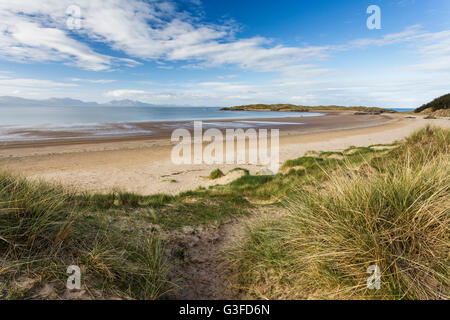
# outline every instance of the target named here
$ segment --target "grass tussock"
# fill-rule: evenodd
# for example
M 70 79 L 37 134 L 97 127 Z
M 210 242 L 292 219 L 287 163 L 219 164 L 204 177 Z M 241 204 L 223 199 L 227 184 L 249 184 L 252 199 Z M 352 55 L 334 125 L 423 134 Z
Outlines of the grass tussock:
M 450 250 L 450 191 L 449 130 L 427 127 L 413 134 L 396 148 L 365 163 L 357 170 L 350 170 L 345 166 L 328 173 L 325 181 L 314 181 L 294 190 L 284 203 L 290 213 L 280 219 L 267 219 L 249 227 L 245 240 L 229 252 L 230 267 L 236 271 L 238 284 L 247 294 L 259 298 L 286 299 L 304 298 L 343 299 L 450 299 L 450 267 L 448 261 Z M 381 270 L 381 288 L 376 290 L 367 289 L 367 267 L 377 265 Z
M 14 177 L 8 174 L 3 173 L 0 179 L 0 247 L 5 248 L 31 248 L 35 246 L 46 246 L 54 243 L 63 241 L 68 233 L 68 228 L 73 221 L 73 211 L 67 208 L 66 201 L 71 199 L 74 195 L 63 189 L 54 185 L 38 182 L 30 183 L 25 180 Z
M 219 169 L 215 169 L 217 170 L 212 171 L 209 176 L 209 179 L 214 180 L 215 180 L 224 176 L 224 173 Z
M 84 198 L 57 185 L 40 182 L 33 182 L 1 172 L 0 177 L 0 271 L 0 297 L 5 299 L 26 298 L 51 299 L 66 298 L 65 284 L 68 276 L 65 271 L 69 265 L 79 265 L 82 271 L 83 290 L 88 291 L 84 298 L 107 298 L 116 297 L 125 298 L 156 299 L 164 295 L 170 286 L 165 279 L 166 263 L 162 255 L 163 245 L 157 234 L 144 234 L 134 231 L 124 232 L 119 226 L 110 223 L 107 216 L 92 214 L 89 203 Z M 43 294 L 42 290 L 46 285 L 50 285 L 52 289 Z M 123 201 L 127 204 L 134 198 L 124 197 Z
M 69 299 L 65 285 L 68 277 L 66 271 L 68 266 L 76 265 L 81 268 L 83 285 L 81 297 L 100 299 L 116 298 L 133 299 L 158 299 L 173 295 L 176 285 L 168 281 L 168 262 L 170 258 L 161 234 L 188 226 L 208 225 L 250 213 L 251 204 L 236 192 L 201 188 L 174 196 L 163 194 L 145 196 L 120 190 L 104 194 L 75 193 L 60 186 L 42 182 L 34 182 L 4 173 L 0 173 L 0 284 L 0 298 L 8 299 L 25 298 L 50 299 Z

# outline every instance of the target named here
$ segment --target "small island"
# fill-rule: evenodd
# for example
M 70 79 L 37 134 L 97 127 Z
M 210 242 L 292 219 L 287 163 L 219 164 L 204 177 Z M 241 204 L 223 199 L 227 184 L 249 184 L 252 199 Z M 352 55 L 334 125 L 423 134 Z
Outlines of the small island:
M 329 106 L 307 106 L 288 104 L 250 104 L 252 105 L 247 105 L 228 107 L 220 109 L 222 111 L 264 111 L 287 112 L 345 112 L 352 111 L 356 114 L 373 114 L 392 113 L 396 113 L 396 111 L 388 109 L 376 107 L 354 106 L 350 107 L 333 105 Z

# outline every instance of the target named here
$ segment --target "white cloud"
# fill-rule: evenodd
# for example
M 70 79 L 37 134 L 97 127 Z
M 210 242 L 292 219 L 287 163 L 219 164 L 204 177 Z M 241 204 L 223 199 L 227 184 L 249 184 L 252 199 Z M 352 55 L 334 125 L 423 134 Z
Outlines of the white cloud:
M 416 65 L 411 66 L 411 70 L 424 71 L 450 71 L 450 30 L 440 31 L 442 32 L 430 33 L 425 33 L 422 40 L 419 44 L 417 49 L 419 53 L 424 61 Z
M 227 75 L 223 75 L 216 77 L 219 79 L 233 79 L 238 77 L 238 75 L 234 74 L 231 74 Z
M 184 12 L 180 14 L 172 2 L 146 2 L 138 0 L 123 1 L 115 0 L 108 1 L 92 0 L 47 0 L 43 3 L 35 0 L 17 0 L 0 3 L 0 40 L 2 44 L 0 51 L 0 57 L 22 61 L 65 61 L 85 69 L 97 71 L 109 69 L 115 63 L 133 65 L 136 61 L 120 59 L 96 52 L 85 43 L 75 39 L 66 26 L 66 9 L 71 5 L 78 5 L 81 10 L 81 29 L 73 31 L 93 41 L 105 43 L 118 51 L 124 52 L 131 57 L 149 60 L 182 61 L 190 61 L 208 66 L 234 64 L 246 69 L 261 71 L 274 71 L 279 67 L 303 61 L 307 59 L 325 57 L 328 47 L 310 47 L 302 48 L 279 46 L 270 46 L 270 40 L 260 37 L 236 40 L 231 39 L 235 30 L 234 26 L 205 24 L 199 22 Z
M 27 78 L 20 78 L 0 77 L 0 95 L 17 95 L 34 97 L 41 98 L 45 98 L 54 97 L 55 95 L 62 96 L 67 96 L 68 90 L 78 89 L 78 85 L 73 83 L 58 82 L 56 81 L 39 79 Z
M 0 81 L 0 85 L 5 85 L 19 87 L 34 87 L 32 88 L 47 87 L 51 88 L 54 87 L 75 87 L 78 85 L 74 84 L 59 82 L 57 82 L 49 80 L 33 79 L 25 78 L 1 78 Z
M 426 37 L 426 33 L 422 29 L 420 25 L 413 25 L 400 32 L 396 33 L 391 33 L 379 38 L 374 38 L 358 39 L 350 42 L 348 45 L 349 48 L 357 47 L 378 46 L 384 46 L 399 43 L 411 42 L 423 39 Z
M 106 92 L 105 96 L 109 97 L 120 98 L 135 98 L 147 94 L 147 92 L 142 90 L 122 89 L 118 90 L 114 90 Z
M 431 33 L 423 31 L 419 25 L 412 26 L 400 32 L 389 34 L 379 38 L 360 39 L 339 45 L 292 47 L 272 44 L 271 40 L 263 37 L 234 39 L 235 26 L 226 24 L 218 25 L 204 23 L 184 12 L 179 12 L 175 3 L 166 1 L 120 0 L 48 0 L 44 1 L 26 0 L 0 1 L 0 57 L 18 61 L 63 61 L 85 69 L 97 71 L 110 69 L 116 64 L 132 66 L 137 63 L 134 59 L 138 59 L 171 62 L 183 61 L 191 67 L 206 67 L 228 65 L 236 65 L 242 69 L 254 71 L 292 73 L 292 68 L 318 61 L 328 57 L 336 51 L 349 50 L 371 46 L 383 46 L 401 43 L 416 44 L 423 57 L 432 57 L 435 53 L 440 57 L 449 57 L 450 32 Z M 65 10 L 73 4 L 81 9 L 81 30 L 69 31 L 66 25 L 68 17 Z M 126 53 L 130 58 L 117 58 L 97 52 L 88 45 L 96 42 L 106 44 L 115 50 Z M 438 68 L 447 64 L 424 61 L 420 68 Z M 172 68 L 163 65 L 159 68 Z
M 116 80 L 110 79 L 89 79 L 71 78 L 73 79 L 69 79 L 73 82 L 82 82 L 98 84 L 107 84 L 116 82 Z
M 390 34 L 380 38 L 368 39 L 360 39 L 350 42 L 348 47 L 344 48 L 346 50 L 371 46 L 384 46 L 402 43 L 408 45 L 411 50 L 411 53 L 417 55 L 423 62 L 414 64 L 413 64 L 403 70 L 420 71 L 450 71 L 450 30 L 446 30 L 438 32 L 427 32 L 419 25 L 415 25 L 405 29 L 402 32 Z
M 73 1 L 64 1 L 46 0 L 45 2 L 29 0 L 0 1 L 0 52 L 0 58 L 23 62 L 35 61 L 42 62 L 46 61 L 65 62 L 87 70 L 99 71 L 108 69 L 118 62 L 128 64 L 133 63 L 132 59 L 121 59 L 98 53 L 93 50 L 86 44 L 71 37 L 66 24 L 67 17 L 66 10 Z

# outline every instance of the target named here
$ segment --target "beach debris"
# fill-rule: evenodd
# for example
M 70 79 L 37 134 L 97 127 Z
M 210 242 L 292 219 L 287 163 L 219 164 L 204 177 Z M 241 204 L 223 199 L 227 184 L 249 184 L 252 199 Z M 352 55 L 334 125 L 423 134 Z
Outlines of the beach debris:
M 18 292 L 23 293 L 24 293 L 32 289 L 36 284 L 40 282 L 40 278 L 34 278 L 24 277 L 20 277 L 16 283 L 15 288 Z
M 65 300 L 89 300 L 92 298 L 87 295 L 86 290 L 82 289 L 83 290 L 72 290 L 66 289 L 62 297 Z
M 58 296 L 56 292 L 56 290 L 52 284 L 48 284 L 48 282 L 39 292 L 37 296 L 40 299 L 47 299 L 54 300 L 58 298 Z

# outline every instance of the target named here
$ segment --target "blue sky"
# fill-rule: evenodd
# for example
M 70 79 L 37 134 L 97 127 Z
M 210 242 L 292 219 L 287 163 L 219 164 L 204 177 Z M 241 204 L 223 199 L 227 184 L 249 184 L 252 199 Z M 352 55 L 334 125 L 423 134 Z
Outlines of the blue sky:
M 159 1 L 129 0 L 18 0 L 0 2 L 0 94 L 36 99 L 55 97 L 68 97 L 91 101 L 103 102 L 115 99 L 133 99 L 156 104 L 212 106 L 225 106 L 252 103 L 290 103 L 308 105 L 328 104 L 397 107 L 415 107 L 450 91 L 450 0 L 345 0 L 339 1 L 309 0 L 259 1 L 253 0 L 229 1 L 205 0 Z M 370 15 L 366 11 L 371 4 L 381 8 L 381 30 L 368 30 L 366 22 Z

